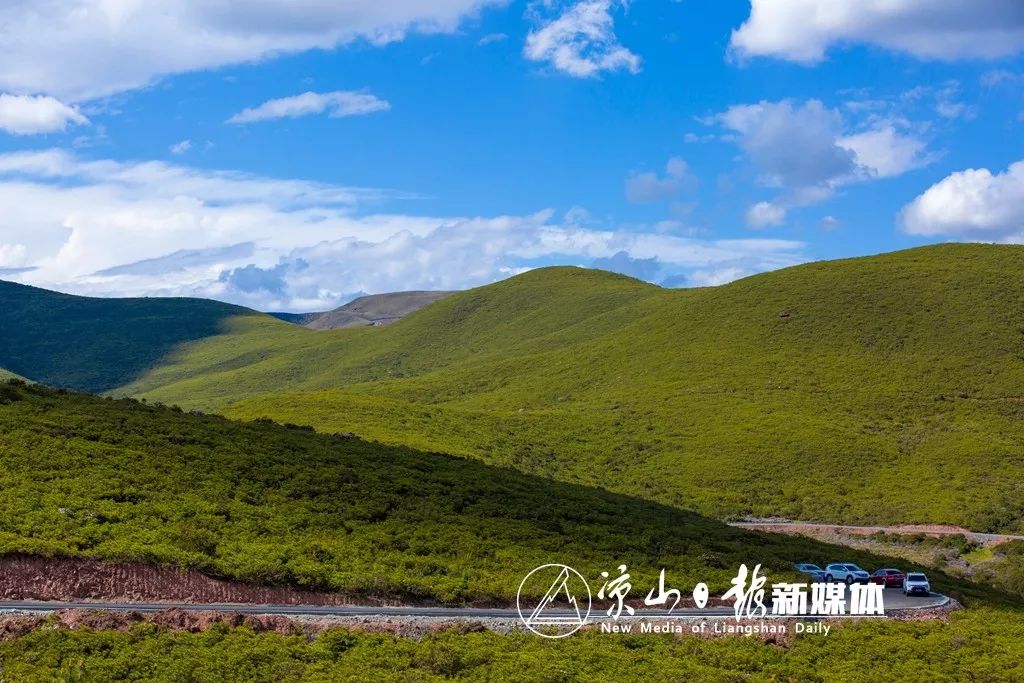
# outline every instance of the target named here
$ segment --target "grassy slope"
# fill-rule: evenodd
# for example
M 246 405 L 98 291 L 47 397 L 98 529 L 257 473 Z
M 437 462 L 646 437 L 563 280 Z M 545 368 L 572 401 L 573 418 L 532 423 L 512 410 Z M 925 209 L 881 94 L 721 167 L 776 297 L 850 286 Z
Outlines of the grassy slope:
M 226 318 L 256 314 L 239 307 L 207 300 L 162 298 L 108 299 L 78 297 L 7 282 L 0 281 L 0 366 L 38 382 L 95 392 L 107 390 L 128 383 L 154 366 L 178 344 L 216 334 Z
M 469 455 L 563 481 L 587 483 L 718 516 L 749 514 L 856 522 L 946 522 L 981 529 L 1023 529 L 1024 489 L 1019 474 L 1024 463 L 1024 248 L 1016 246 L 942 245 L 873 257 L 811 264 L 746 279 L 726 286 L 693 290 L 664 290 L 611 274 L 567 268 L 546 269 L 452 296 L 386 328 L 314 333 L 255 318 L 234 321 L 232 332 L 186 346 L 167 364 L 122 390 L 171 403 L 222 410 L 237 417 L 269 416 L 415 447 Z
M 523 575 L 542 563 L 566 561 L 591 578 L 626 562 L 637 586 L 652 585 L 664 565 L 673 584 L 684 589 L 704 580 L 716 591 L 723 591 L 740 563 L 763 563 L 772 577 L 784 576 L 794 561 L 828 562 L 840 557 L 867 567 L 890 566 L 891 559 L 804 539 L 745 531 L 665 506 L 582 486 L 554 482 L 468 460 L 263 423 L 239 423 L 213 416 L 192 415 L 138 403 L 57 392 L 37 385 L 0 384 L 0 552 L 93 556 L 108 560 L 178 563 L 230 578 L 404 599 L 417 598 L 453 603 L 512 599 Z M 956 583 L 933 571 L 933 585 L 965 598 L 1018 605 L 1015 598 Z
M 557 682 L 598 680 L 756 682 L 799 681 L 861 682 L 894 681 L 1018 681 L 1024 678 L 1024 620 L 1009 611 L 973 610 L 955 614 L 950 623 L 939 621 L 906 622 L 870 620 L 856 624 L 836 625 L 828 636 L 804 635 L 785 646 L 742 637 L 703 638 L 644 635 L 579 634 L 563 640 L 545 640 L 526 633 L 503 635 L 488 631 L 447 630 L 415 639 L 337 629 L 321 634 L 314 642 L 304 635 L 255 634 L 248 629 L 215 628 L 201 633 L 172 633 L 142 624 L 128 633 L 83 629 L 41 629 L 13 641 L 0 641 L 0 665 L 11 681 L 83 680 L 214 681 L 285 683 L 304 681 L 441 681 L 445 680 Z

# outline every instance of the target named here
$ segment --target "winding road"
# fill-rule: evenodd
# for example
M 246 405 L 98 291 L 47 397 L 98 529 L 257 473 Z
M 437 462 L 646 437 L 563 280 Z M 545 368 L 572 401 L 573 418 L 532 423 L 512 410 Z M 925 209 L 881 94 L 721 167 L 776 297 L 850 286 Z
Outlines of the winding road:
M 74 609 L 125 612 L 155 612 L 167 610 L 180 610 L 194 612 L 213 612 L 300 617 L 410 617 L 473 619 L 519 619 L 518 610 L 505 608 L 486 608 L 391 606 L 387 607 L 367 606 L 277 605 L 219 603 L 146 602 L 66 601 L 0 600 L 0 612 L 51 612 Z M 934 593 L 926 597 L 907 597 L 898 589 L 890 588 L 885 590 L 885 611 L 924 609 L 940 607 L 948 603 L 950 598 Z M 734 615 L 732 607 L 707 607 L 703 609 L 689 607 L 674 610 L 670 613 L 664 610 L 637 610 L 636 617 L 663 618 L 669 616 L 676 618 L 726 617 Z M 595 608 L 591 615 L 592 619 L 605 618 L 603 612 Z M 550 616 L 569 616 L 569 612 L 552 611 L 547 612 Z
M 1024 536 L 1008 534 L 997 534 L 977 532 L 956 528 L 945 528 L 927 525 L 921 526 L 910 525 L 894 526 L 859 526 L 823 523 L 768 521 L 746 521 L 742 522 L 729 522 L 730 526 L 769 532 L 803 534 L 816 532 L 835 533 L 842 533 L 865 536 L 880 532 L 888 534 L 907 535 L 921 534 L 936 537 L 940 536 L 961 535 L 968 539 L 984 545 L 994 545 L 1016 540 L 1024 540 Z

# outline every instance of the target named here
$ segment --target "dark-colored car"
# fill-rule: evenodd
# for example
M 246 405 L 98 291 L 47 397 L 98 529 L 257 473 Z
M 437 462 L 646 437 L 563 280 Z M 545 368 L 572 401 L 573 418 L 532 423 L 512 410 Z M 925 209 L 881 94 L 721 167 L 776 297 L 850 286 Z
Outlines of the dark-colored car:
M 869 580 L 872 583 L 881 584 L 886 587 L 902 587 L 905 576 L 903 572 L 897 569 L 889 568 L 882 568 L 875 571 Z
M 826 575 L 825 571 L 817 565 L 806 563 L 799 563 L 794 565 L 795 569 L 800 572 L 810 576 L 813 582 L 824 582 Z

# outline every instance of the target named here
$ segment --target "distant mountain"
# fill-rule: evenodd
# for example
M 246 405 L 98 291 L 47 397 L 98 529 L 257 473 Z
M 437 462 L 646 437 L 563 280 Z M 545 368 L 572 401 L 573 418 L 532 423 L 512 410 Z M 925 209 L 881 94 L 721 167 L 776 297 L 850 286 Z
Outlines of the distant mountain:
M 248 309 L 208 300 L 180 298 L 152 298 L 118 299 L 78 297 L 0 280 L 0 367 L 29 379 L 51 385 L 101 393 L 128 383 L 156 365 L 181 344 L 210 336 L 224 329 L 223 324 L 230 318 L 240 316 L 267 317 Z
M 440 300 L 454 293 L 450 291 L 409 291 L 362 296 L 338 308 L 327 312 L 298 314 L 290 313 L 269 313 L 273 316 L 291 323 L 319 330 L 390 324 L 430 304 Z

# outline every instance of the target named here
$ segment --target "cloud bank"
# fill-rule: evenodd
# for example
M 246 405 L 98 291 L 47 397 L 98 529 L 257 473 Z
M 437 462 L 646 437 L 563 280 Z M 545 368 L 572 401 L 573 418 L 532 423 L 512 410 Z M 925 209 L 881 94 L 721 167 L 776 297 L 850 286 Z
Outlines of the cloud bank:
M 16 0 L 0 4 L 0 90 L 20 94 L 44 93 L 72 102 L 108 95 L 148 85 L 166 75 L 256 61 L 283 53 L 332 48 L 359 40 L 382 43 L 398 40 L 409 33 L 450 33 L 486 6 L 505 4 L 505 0 L 387 0 L 348 0 L 339 3 L 320 0 L 178 0 L 171 2 L 138 2 L 99 0 Z
M 332 307 L 360 294 L 412 289 L 457 289 L 488 283 L 536 266 L 557 263 L 584 265 L 603 264 L 659 282 L 694 284 L 726 279 L 803 262 L 803 243 L 785 240 L 699 240 L 654 231 L 640 232 L 588 225 L 579 211 L 558 220 L 550 209 L 519 216 L 439 216 L 368 212 L 382 199 L 401 202 L 406 195 L 388 191 L 202 170 L 161 162 L 89 161 L 62 150 L 0 154 L 0 203 L 8 207 L 0 263 L 20 281 L 80 294 L 207 296 L 263 309 L 310 310 Z
M 737 57 L 772 57 L 809 64 L 822 61 L 830 47 L 854 44 L 869 44 L 929 59 L 994 58 L 1012 55 L 1024 50 L 1024 4 L 1016 0 L 829 0 L 751 0 L 751 15 L 731 36 L 730 48 Z

